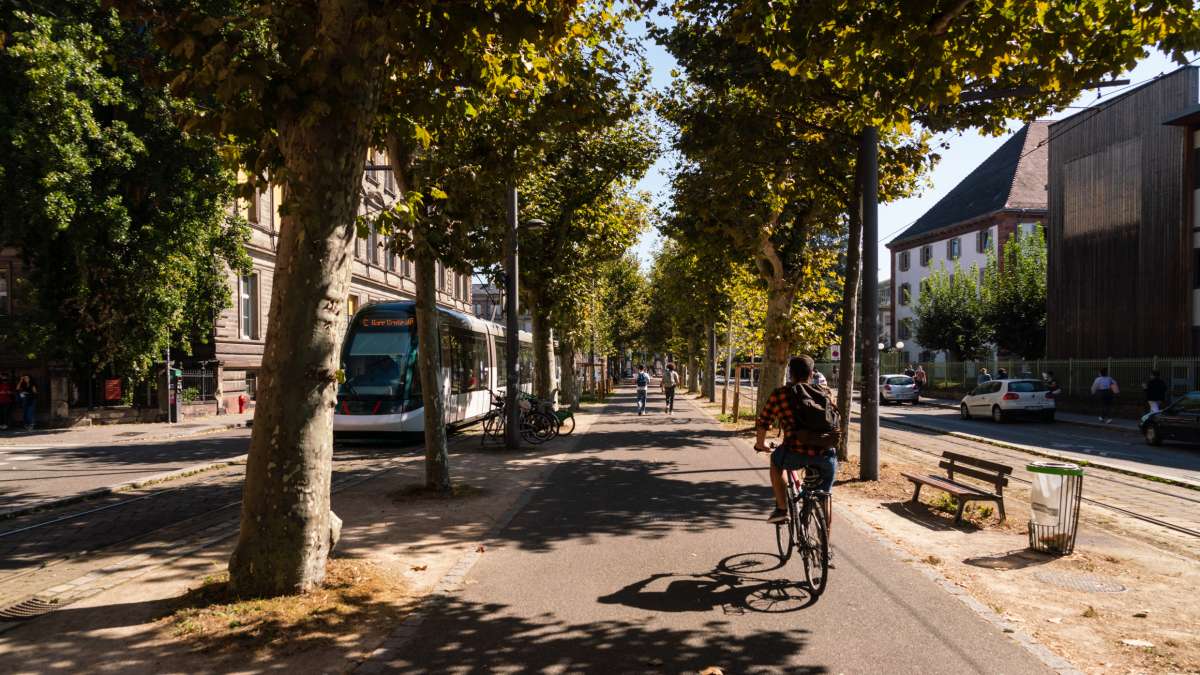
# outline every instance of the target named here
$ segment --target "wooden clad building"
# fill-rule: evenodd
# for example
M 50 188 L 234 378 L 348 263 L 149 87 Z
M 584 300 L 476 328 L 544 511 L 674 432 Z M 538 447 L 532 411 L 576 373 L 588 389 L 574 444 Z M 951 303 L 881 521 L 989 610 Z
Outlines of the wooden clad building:
M 1195 202 L 1192 189 L 1196 179 L 1196 138 L 1199 128 L 1197 67 L 1185 67 L 1136 88 L 1108 102 L 1050 125 L 1048 140 L 1048 248 L 1047 353 L 1050 358 L 1101 358 L 1200 355 L 1196 322 L 1200 318 L 1193 301 Z

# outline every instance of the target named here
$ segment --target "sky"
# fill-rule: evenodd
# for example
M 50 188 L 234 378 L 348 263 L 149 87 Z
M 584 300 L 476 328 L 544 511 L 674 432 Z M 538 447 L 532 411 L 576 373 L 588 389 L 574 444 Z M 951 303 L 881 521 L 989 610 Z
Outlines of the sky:
M 937 147 L 942 159 L 928 175 L 928 184 L 916 196 L 879 206 L 879 243 L 880 281 L 890 276 L 890 257 L 884 244 L 897 235 L 929 209 L 1006 140 L 1009 136 L 994 137 L 981 135 L 974 129 L 956 134 L 939 134 L 930 146 Z M 1161 74 L 1173 71 L 1178 67 L 1167 57 L 1156 50 L 1120 79 L 1131 79 L 1129 87 L 1113 87 L 1102 90 L 1099 101 L 1095 90 L 1087 91 L 1068 109 L 1049 116 L 1050 119 L 1060 119 L 1080 112 L 1081 108 L 1105 101 Z M 669 173 L 674 162 L 669 154 L 663 154 L 639 184 L 639 188 L 653 194 L 658 204 L 668 204 Z M 653 70 L 653 83 L 656 88 L 665 88 L 670 82 L 670 71 L 678 66 L 673 58 L 657 44 L 647 40 L 645 50 Z M 635 250 L 645 267 L 651 260 L 660 238 L 655 231 L 644 233 Z M 1010 131 L 1018 130 L 1021 123 L 1010 123 Z M 949 148 L 940 149 L 941 141 L 945 141 Z M 664 132 L 663 145 L 670 143 Z

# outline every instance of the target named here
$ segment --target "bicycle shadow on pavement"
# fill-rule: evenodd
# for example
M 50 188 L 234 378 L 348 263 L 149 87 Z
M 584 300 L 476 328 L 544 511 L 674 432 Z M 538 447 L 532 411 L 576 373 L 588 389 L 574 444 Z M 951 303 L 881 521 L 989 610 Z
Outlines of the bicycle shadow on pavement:
M 775 553 L 739 553 L 723 559 L 710 571 L 698 574 L 657 573 L 628 585 L 611 594 L 597 598 L 600 604 L 616 604 L 656 612 L 707 612 L 720 609 L 726 614 L 795 612 L 813 606 L 819 598 L 803 582 L 782 578 L 767 578 L 765 574 L 782 569 L 788 561 Z

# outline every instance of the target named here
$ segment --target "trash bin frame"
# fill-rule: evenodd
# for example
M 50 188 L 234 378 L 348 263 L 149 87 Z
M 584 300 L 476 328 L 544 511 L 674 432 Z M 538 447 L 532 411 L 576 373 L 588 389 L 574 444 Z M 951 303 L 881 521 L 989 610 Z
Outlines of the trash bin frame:
M 1063 484 L 1060 493 L 1059 514 L 1063 513 L 1065 509 L 1070 509 L 1070 522 L 1064 525 L 1061 521 L 1056 525 L 1036 525 L 1031 511 L 1028 528 L 1029 532 L 1029 548 L 1036 551 L 1060 555 L 1069 555 L 1073 553 L 1078 530 L 1079 510 L 1081 505 L 1082 491 L 1083 468 L 1073 464 L 1055 464 L 1038 462 L 1027 465 L 1026 469 L 1032 473 L 1050 474 L 1062 476 Z

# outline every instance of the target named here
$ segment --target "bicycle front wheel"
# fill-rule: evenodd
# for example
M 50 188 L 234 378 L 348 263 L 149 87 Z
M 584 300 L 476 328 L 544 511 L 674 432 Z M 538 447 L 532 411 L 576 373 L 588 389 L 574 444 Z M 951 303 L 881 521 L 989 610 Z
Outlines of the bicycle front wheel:
M 828 579 L 828 534 L 824 498 L 807 499 L 802 509 L 799 535 L 802 561 L 808 586 L 815 597 L 821 595 L 826 587 Z
M 573 414 L 559 420 L 558 427 L 558 435 L 569 435 L 575 430 L 575 420 Z
M 781 560 L 780 565 L 784 564 L 789 560 L 792 553 L 796 548 L 798 519 L 797 518 L 797 496 L 790 482 L 786 484 L 788 520 L 784 523 L 776 523 L 776 533 L 777 549 Z

